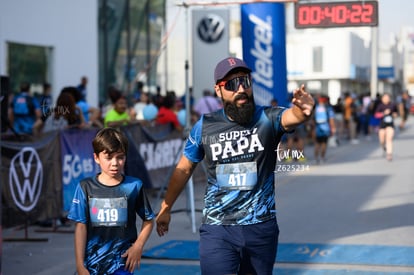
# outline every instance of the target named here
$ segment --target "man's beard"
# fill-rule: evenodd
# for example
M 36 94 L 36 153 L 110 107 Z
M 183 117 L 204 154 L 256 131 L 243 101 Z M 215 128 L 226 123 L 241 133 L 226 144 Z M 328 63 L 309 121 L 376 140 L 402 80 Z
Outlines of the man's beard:
M 252 93 L 251 97 L 244 93 L 235 97 L 234 101 L 230 102 L 231 101 L 225 101 L 223 102 L 224 106 L 224 110 L 226 114 L 227 115 L 234 121 L 242 125 L 246 125 L 250 123 L 252 120 L 255 109 L 254 98 Z M 240 99 L 244 99 L 244 97 L 248 99 L 247 103 L 244 104 L 239 107 L 237 106 L 236 101 Z

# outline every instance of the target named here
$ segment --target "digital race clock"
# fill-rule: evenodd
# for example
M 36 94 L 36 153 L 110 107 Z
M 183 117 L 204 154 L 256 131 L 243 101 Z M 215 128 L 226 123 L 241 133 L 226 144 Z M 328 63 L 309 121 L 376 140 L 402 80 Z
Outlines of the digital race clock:
M 306 28 L 318 28 L 341 27 L 373 26 L 378 26 L 378 1 L 349 1 L 347 2 L 325 2 L 303 3 L 297 2 L 295 5 L 295 28 L 299 29 Z

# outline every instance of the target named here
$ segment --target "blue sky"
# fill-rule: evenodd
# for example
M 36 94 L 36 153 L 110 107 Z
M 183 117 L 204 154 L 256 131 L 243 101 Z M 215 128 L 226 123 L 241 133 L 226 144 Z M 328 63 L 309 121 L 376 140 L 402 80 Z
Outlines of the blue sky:
M 379 35 L 380 41 L 389 41 L 390 33 L 394 33 L 398 34 L 402 26 L 410 26 L 414 28 L 414 0 L 379 0 Z

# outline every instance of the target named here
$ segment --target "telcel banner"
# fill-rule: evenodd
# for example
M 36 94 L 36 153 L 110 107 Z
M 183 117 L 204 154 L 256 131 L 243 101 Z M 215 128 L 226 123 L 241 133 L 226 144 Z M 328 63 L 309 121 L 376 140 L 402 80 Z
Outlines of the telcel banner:
M 256 103 L 262 105 L 269 105 L 272 99 L 276 98 L 281 106 L 287 106 L 287 81 L 286 48 L 285 15 L 285 7 L 283 3 L 256 3 L 252 4 L 245 4 L 241 5 L 241 18 L 242 30 L 243 52 L 243 58 L 246 63 L 252 70 L 254 95 Z

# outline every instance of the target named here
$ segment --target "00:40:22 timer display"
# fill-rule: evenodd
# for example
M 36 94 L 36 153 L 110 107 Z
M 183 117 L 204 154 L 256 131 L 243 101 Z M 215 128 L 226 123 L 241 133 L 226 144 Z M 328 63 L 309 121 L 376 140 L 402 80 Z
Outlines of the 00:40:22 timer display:
M 318 27 L 322 28 L 335 27 L 345 27 L 368 26 L 378 26 L 378 5 L 377 1 L 361 1 L 355 2 L 329 2 L 321 3 L 323 2 L 309 3 L 295 3 L 295 28 L 313 28 Z

